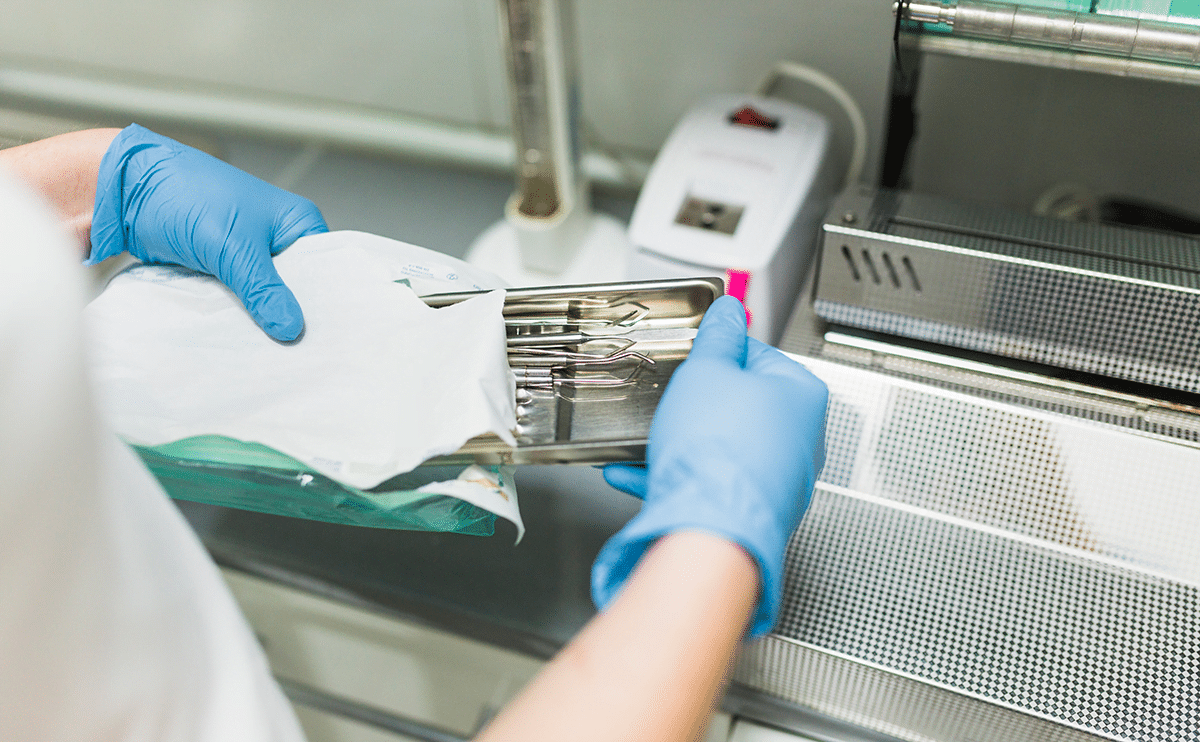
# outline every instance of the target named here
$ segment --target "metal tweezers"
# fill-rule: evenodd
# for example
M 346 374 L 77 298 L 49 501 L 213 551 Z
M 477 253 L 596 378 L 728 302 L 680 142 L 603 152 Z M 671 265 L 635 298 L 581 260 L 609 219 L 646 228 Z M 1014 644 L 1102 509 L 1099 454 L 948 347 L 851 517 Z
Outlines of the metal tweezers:
M 508 331 L 508 357 L 519 388 L 553 389 L 559 396 L 569 397 L 577 387 L 621 387 L 633 383 L 640 369 L 656 361 L 636 349 L 640 343 L 670 342 L 694 339 L 696 332 L 695 328 L 658 328 L 643 326 L 642 322 L 650 313 L 649 308 L 626 297 L 607 299 L 596 297 L 574 297 L 563 312 L 562 300 L 550 299 L 529 301 L 506 307 L 505 320 Z

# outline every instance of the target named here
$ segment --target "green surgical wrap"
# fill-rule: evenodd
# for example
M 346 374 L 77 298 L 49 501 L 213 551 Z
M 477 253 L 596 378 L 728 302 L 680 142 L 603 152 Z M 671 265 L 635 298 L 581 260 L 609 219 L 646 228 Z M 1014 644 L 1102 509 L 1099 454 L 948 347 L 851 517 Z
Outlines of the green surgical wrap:
M 391 479 L 368 491 L 346 486 L 312 470 L 300 462 L 269 447 L 221 436 L 198 436 L 158 446 L 132 446 L 169 495 L 175 499 L 340 524 L 404 530 L 448 532 L 485 536 L 493 536 L 496 514 L 451 496 L 416 491 L 426 484 L 454 479 L 462 467 L 444 466 L 424 466 Z

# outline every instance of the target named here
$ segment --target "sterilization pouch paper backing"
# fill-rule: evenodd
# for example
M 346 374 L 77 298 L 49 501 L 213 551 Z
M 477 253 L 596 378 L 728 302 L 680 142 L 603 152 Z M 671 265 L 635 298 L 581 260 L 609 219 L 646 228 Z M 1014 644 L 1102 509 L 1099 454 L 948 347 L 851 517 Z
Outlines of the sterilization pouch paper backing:
M 448 291 L 485 288 L 486 275 L 472 277 L 470 267 L 434 252 L 360 232 L 336 232 L 303 238 L 275 258 L 276 268 L 303 308 L 306 325 L 301 340 L 286 345 L 272 340 L 255 324 L 235 296 L 215 278 L 172 266 L 135 266 L 116 276 L 85 312 L 92 340 L 92 365 L 100 399 L 116 431 L 135 446 L 153 447 L 198 436 L 220 436 L 265 445 L 336 481 L 362 491 L 413 469 L 432 456 L 452 453 L 476 434 L 493 433 L 511 444 L 515 422 L 514 381 L 507 363 L 502 290 L 441 309 L 427 308 L 410 286 Z M 473 487 L 454 480 L 440 489 L 522 525 L 515 500 L 497 488 Z

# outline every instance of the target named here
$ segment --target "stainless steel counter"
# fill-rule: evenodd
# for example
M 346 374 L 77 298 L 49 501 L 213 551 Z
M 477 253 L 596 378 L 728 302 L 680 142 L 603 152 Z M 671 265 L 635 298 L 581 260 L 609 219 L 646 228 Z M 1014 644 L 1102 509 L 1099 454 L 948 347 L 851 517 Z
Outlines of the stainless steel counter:
M 359 528 L 182 502 L 178 504 L 219 564 L 384 613 L 448 630 L 547 659 L 595 613 L 589 595 L 590 566 L 602 543 L 636 512 L 637 501 L 606 486 L 599 471 L 590 467 L 520 467 L 517 474 L 518 490 L 527 531 L 524 541 L 514 546 L 515 527 L 499 519 L 495 536 L 488 538 L 461 535 Z

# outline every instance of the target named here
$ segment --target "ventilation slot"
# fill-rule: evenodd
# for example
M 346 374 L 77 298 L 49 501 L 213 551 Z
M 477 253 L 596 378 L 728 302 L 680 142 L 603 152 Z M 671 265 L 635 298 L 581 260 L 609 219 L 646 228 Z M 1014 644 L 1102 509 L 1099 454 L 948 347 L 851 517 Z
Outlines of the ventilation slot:
M 902 256 L 902 264 L 912 283 L 915 290 L 919 292 L 922 290 L 921 285 L 912 263 L 908 256 Z
M 865 248 L 862 252 L 862 256 L 873 281 L 877 285 L 881 283 L 880 277 L 869 252 Z
M 899 257 L 899 263 L 887 252 L 880 252 L 876 258 L 871 251 L 865 248 L 861 250 L 861 264 L 864 270 L 860 271 L 860 265 L 850 246 L 843 244 L 840 250 L 852 277 L 855 282 L 862 282 L 864 272 L 874 284 L 883 286 L 888 282 L 894 289 L 903 290 L 910 285 L 913 290 L 920 292 L 922 287 L 911 259 L 906 255 Z M 886 282 L 882 272 L 886 271 Z
M 859 282 L 861 277 L 851 252 L 847 245 L 843 245 L 840 250 L 846 261 L 852 276 L 855 282 Z
M 901 288 L 901 283 L 892 261 L 888 253 L 884 252 L 882 255 L 882 259 L 890 279 L 894 287 L 898 289 Z

